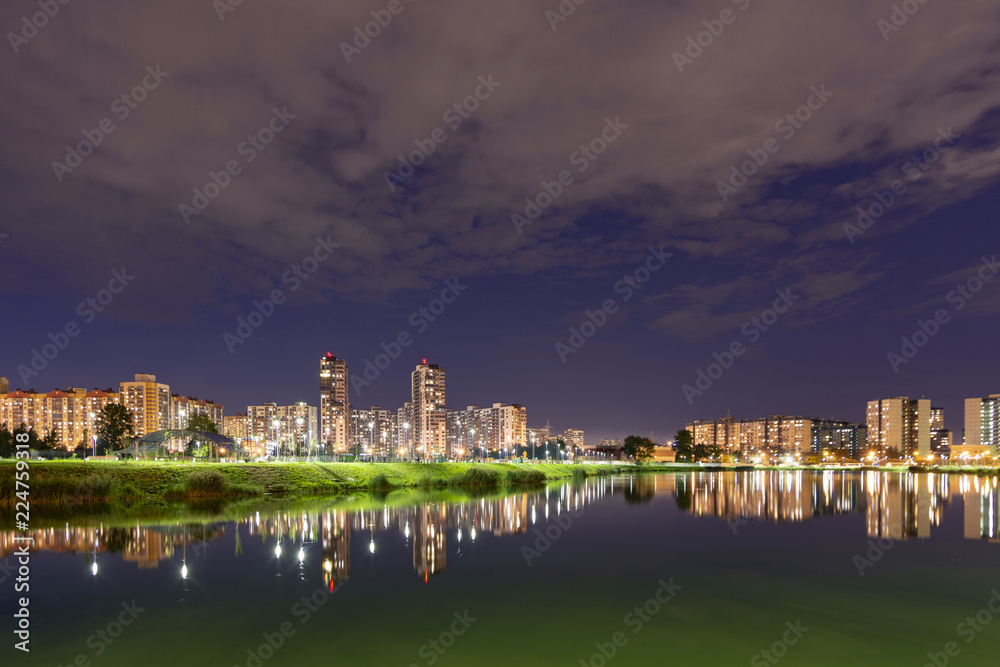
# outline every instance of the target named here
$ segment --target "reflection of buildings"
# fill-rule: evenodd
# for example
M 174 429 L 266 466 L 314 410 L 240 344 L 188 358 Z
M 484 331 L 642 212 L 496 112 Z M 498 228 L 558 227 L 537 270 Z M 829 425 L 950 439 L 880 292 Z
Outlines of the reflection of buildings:
M 49 551 L 74 554 L 87 553 L 95 554 L 110 553 L 121 553 L 123 561 L 137 563 L 139 569 L 156 569 L 161 560 L 172 558 L 176 547 L 197 541 L 202 537 L 215 539 L 224 532 L 223 528 L 213 528 L 211 533 L 171 532 L 166 528 L 133 527 L 129 528 L 87 527 L 67 527 L 59 529 L 52 528 L 27 532 L 33 539 L 31 545 L 32 551 Z M 2 532 L 0 536 L 0 558 L 10 555 L 21 544 L 13 539 L 22 533 Z
M 350 574 L 350 557 L 351 525 L 347 518 L 347 513 L 343 511 L 329 510 L 322 515 L 320 532 L 321 538 L 324 584 L 341 583 L 347 580 Z
M 446 569 L 446 545 L 447 511 L 442 503 L 432 505 L 425 505 L 417 509 L 415 515 L 413 563 L 418 575 L 437 574 Z
M 996 484 L 996 478 L 963 477 L 959 484 L 959 489 L 962 494 L 964 506 L 964 536 L 968 539 L 986 539 L 992 542 L 1000 542 L 1000 495 L 997 491 Z
M 863 474 L 862 480 L 867 500 L 867 532 L 869 536 L 889 538 L 900 540 L 915 536 L 922 539 L 930 537 L 931 527 L 940 525 L 942 508 L 949 500 L 949 480 L 947 475 L 928 474 L 924 475 L 879 473 L 871 471 Z

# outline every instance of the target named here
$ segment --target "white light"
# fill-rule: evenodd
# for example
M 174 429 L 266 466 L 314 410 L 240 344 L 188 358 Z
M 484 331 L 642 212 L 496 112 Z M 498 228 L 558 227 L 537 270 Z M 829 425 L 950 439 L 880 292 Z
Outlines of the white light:
M 375 551 L 375 544 L 373 540 L 370 543 L 369 547 L 370 553 L 374 553 Z
M 92 563 L 91 570 L 93 576 L 96 576 L 98 572 L 98 565 L 96 561 Z
M 181 570 L 181 575 L 182 579 L 186 579 L 188 575 L 188 569 L 186 565 L 187 564 L 183 564 Z
M 280 543 L 278 543 L 275 548 L 274 552 L 276 557 L 280 557 L 282 551 Z
M 305 556 L 305 552 L 303 548 L 300 548 L 299 552 L 298 553 L 298 559 L 300 563 L 304 562 Z

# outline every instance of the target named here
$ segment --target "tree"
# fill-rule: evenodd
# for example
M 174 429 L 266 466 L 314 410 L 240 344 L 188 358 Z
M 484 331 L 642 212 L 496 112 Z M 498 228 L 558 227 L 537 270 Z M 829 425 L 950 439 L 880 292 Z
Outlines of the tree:
M 217 425 L 204 415 L 192 415 L 189 420 L 186 429 L 190 431 L 195 431 L 206 432 L 215 434 L 219 433 Z M 190 442 L 186 451 L 195 449 L 193 446 L 196 442 L 199 450 L 206 445 L 208 449 L 207 455 L 215 458 L 215 442 L 209 439 L 207 443 L 202 443 L 199 439 L 195 438 Z M 195 457 L 199 454 L 192 453 Z
M 134 430 L 132 414 L 123 404 L 107 404 L 100 412 L 95 423 L 95 427 L 99 447 L 102 452 L 120 450 L 125 448 L 134 436 Z
M 676 461 L 690 462 L 694 461 L 693 436 L 690 431 L 685 429 L 677 432 L 675 439 Z
M 655 443 L 649 439 L 641 436 L 630 435 L 626 437 L 623 443 L 623 455 L 636 461 L 642 463 L 652 459 L 655 453 Z
M 14 436 L 5 422 L 0 428 L 0 458 L 10 458 L 14 456 L 15 449 Z
M 58 446 L 58 438 L 55 430 L 51 429 L 49 433 L 44 438 L 40 440 L 38 447 L 39 451 L 50 451 L 56 449 Z

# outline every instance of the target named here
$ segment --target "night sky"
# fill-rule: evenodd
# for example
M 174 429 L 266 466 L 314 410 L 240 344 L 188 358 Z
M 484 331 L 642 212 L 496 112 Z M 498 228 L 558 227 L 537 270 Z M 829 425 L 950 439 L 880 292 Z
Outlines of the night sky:
M 14 0 L 0 6 L 5 51 L 0 57 L 0 281 L 3 285 L 2 374 L 17 388 L 115 387 L 138 372 L 153 373 L 176 392 L 220 401 L 229 415 L 265 401 L 319 403 L 318 362 L 327 351 L 346 359 L 354 376 L 403 333 L 413 340 L 368 386 L 352 388 L 351 405 L 397 407 L 409 398 L 409 374 L 422 357 L 447 369 L 449 407 L 516 401 L 527 406 L 529 425 L 585 429 L 588 441 L 653 430 L 661 441 L 692 420 L 785 413 L 863 421 L 865 401 L 895 395 L 931 398 L 960 437 L 963 398 L 998 393 L 999 275 L 968 298 L 957 292 L 999 250 L 996 213 L 1000 196 L 1000 8 L 994 0 L 902 2 L 790 0 L 561 2 L 556 1 L 246 1 L 70 2 L 27 29 L 38 1 Z M 72 322 L 80 331 L 26 383 L 19 369 Z M 744 352 L 700 396 L 683 390 L 736 342 Z M 233 343 L 239 323 L 276 289 L 284 301 L 244 340 Z M 905 364 L 888 359 L 940 309 L 945 320 Z M 578 340 L 570 334 L 610 299 L 613 311 Z M 124 267 L 109 304 L 88 306 Z M 767 313 L 781 290 L 793 304 L 774 320 Z M 858 227 L 859 207 L 874 214 Z M 772 319 L 764 332 L 750 318 Z

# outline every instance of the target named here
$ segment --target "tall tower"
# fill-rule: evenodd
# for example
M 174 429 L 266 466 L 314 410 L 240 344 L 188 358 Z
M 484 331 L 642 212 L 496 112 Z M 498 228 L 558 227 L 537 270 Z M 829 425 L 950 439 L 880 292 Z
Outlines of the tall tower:
M 336 358 L 329 351 L 320 361 L 320 420 L 321 442 L 328 447 L 330 453 L 340 453 L 348 451 L 352 443 L 348 375 L 349 371 L 345 360 Z
M 447 411 L 445 406 L 446 396 L 445 370 L 434 364 L 428 364 L 424 358 L 421 364 L 417 366 L 411 377 L 413 424 L 413 435 L 418 456 L 422 458 L 428 457 L 447 456 Z

